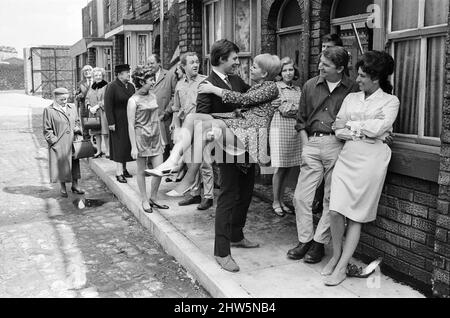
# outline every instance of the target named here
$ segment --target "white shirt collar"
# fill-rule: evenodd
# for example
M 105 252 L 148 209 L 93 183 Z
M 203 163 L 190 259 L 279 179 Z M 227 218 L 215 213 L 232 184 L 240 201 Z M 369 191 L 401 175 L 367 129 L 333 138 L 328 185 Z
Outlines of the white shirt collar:
M 229 77 L 225 74 L 224 74 L 217 70 L 213 68 L 213 70 L 224 82 L 226 77 L 227 78 Z
M 377 96 L 383 95 L 384 91 L 380 88 L 379 88 L 372 94 L 367 98 L 365 98 L 365 94 L 362 90 L 360 93 L 360 100 L 363 101 L 369 101 L 373 99 L 379 97 Z

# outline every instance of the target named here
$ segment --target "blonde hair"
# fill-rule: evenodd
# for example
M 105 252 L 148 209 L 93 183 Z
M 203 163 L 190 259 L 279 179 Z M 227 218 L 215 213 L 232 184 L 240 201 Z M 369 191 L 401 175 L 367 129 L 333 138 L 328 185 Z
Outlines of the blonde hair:
M 92 71 L 93 76 L 96 72 L 100 72 L 102 75 L 102 77 L 104 77 L 106 72 L 105 73 L 105 69 L 100 67 L 95 67 Z
M 281 62 L 278 56 L 265 53 L 266 54 L 262 54 L 255 56 L 254 60 L 263 71 L 267 72 L 267 76 L 266 80 L 274 80 L 276 77 L 281 71 Z

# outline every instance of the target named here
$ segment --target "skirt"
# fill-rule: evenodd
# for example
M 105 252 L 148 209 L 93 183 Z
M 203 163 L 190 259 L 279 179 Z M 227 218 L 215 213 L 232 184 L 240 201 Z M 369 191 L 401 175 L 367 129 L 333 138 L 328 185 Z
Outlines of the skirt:
M 376 218 L 379 200 L 381 195 L 388 167 L 391 157 L 391 151 L 388 145 L 379 140 L 374 143 L 369 143 L 362 141 L 347 141 L 339 155 L 333 171 L 331 184 L 330 203 L 329 207 L 330 211 L 335 211 L 356 222 L 363 223 L 373 222 Z
M 269 137 L 270 137 L 270 148 L 271 166 L 285 168 L 300 166 L 301 162 L 301 142 L 300 133 L 295 130 L 296 119 L 283 117 L 279 112 L 276 112 L 272 118 Z

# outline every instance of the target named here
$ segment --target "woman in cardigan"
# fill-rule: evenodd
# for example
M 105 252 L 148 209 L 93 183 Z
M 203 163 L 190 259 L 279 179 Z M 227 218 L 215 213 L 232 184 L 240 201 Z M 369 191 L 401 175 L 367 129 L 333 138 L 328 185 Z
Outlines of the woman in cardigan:
M 78 112 L 75 105 L 67 103 L 69 93 L 67 89 L 63 88 L 58 88 L 53 91 L 54 97 L 54 103 L 44 109 L 43 116 L 43 131 L 44 137 L 48 144 L 49 150 L 49 162 L 50 182 L 55 183 L 60 182 L 60 192 L 62 197 L 68 198 L 66 187 L 66 182 L 72 182 L 71 191 L 77 194 L 85 194 L 78 186 L 78 181 L 81 177 L 79 160 L 74 160 L 72 156 L 72 145 L 75 134 L 82 134 Z
M 301 142 L 300 133 L 295 130 L 296 119 L 300 101 L 301 91 L 299 86 L 293 85 L 293 80 L 298 80 L 299 74 L 291 58 L 286 57 L 281 60 L 281 80 L 276 83 L 280 93 L 279 98 L 271 103 L 277 108 L 271 122 L 270 131 L 270 144 L 271 164 L 275 169 L 273 177 L 273 198 L 272 208 L 274 213 L 281 217 L 286 213 L 291 214 L 295 213 L 283 202 L 284 193 L 288 174 L 292 167 L 300 166 L 301 160 Z
M 88 92 L 86 98 L 86 105 L 89 111 L 89 117 L 94 117 L 99 118 L 101 125 L 100 130 L 90 130 L 90 134 L 96 139 L 97 152 L 94 156 L 94 158 L 99 158 L 102 154 L 106 154 L 106 157 L 109 158 L 109 132 L 107 120 L 106 115 L 104 109 L 104 96 L 107 82 L 103 79 L 106 71 L 102 68 L 97 67 L 92 70 L 94 83 L 93 83 Z
M 339 285 L 346 277 L 347 266 L 359 242 L 362 224 L 374 221 L 376 217 L 378 205 L 391 156 L 391 150 L 385 142 L 398 113 L 400 103 L 397 97 L 392 94 L 392 86 L 388 80 L 388 76 L 392 74 L 394 69 L 394 60 L 388 53 L 376 51 L 371 51 L 365 53 L 355 66 L 358 71 L 357 82 L 361 91 L 356 93 L 350 93 L 344 100 L 336 119 L 334 126 L 336 137 L 346 141 L 344 146 L 336 162 L 331 181 L 330 208 L 330 222 L 333 246 L 333 256 L 321 273 L 326 277 L 324 283 L 329 286 Z M 344 232 L 347 235 L 343 244 Z M 347 228 L 344 226 L 347 218 Z

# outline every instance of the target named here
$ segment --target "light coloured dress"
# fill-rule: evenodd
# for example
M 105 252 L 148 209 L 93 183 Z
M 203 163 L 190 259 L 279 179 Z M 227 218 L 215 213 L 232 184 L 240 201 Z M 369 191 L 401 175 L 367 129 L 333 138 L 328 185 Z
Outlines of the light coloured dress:
M 281 106 L 276 110 L 271 122 L 270 131 L 270 154 L 272 167 L 281 167 L 286 168 L 298 166 L 301 164 L 301 142 L 300 133 L 295 130 L 296 120 L 301 95 L 301 91 L 300 87 L 287 84 L 280 80 L 277 84 L 280 93 L 279 98 L 281 101 Z M 286 114 L 283 109 L 290 109 Z
M 396 96 L 385 93 L 382 89 L 379 89 L 366 99 L 363 92 L 351 93 L 344 100 L 336 120 L 344 120 L 350 128 L 336 129 L 335 133 L 338 138 L 346 140 L 344 147 L 340 153 L 334 168 L 331 184 L 330 205 L 329 209 L 337 212 L 354 221 L 361 223 L 373 222 L 376 218 L 378 205 L 391 157 L 391 151 L 388 145 L 383 142 L 388 135 L 397 116 L 400 102 Z M 377 119 L 381 113 L 385 115 L 383 119 Z
M 139 157 L 148 157 L 163 154 L 164 150 L 162 144 L 162 139 L 160 127 L 160 122 L 158 114 L 158 106 L 156 96 L 152 93 L 144 96 L 135 94 L 130 99 L 134 100 L 136 104 L 135 121 L 135 127 L 136 145 Z
M 215 113 L 211 114 L 213 117 L 222 119 L 234 134 L 244 146 L 244 150 L 248 152 L 252 160 L 261 164 L 267 164 L 271 158 L 268 155 L 268 138 L 271 121 L 275 110 L 271 102 L 278 97 L 279 93 L 276 83 L 272 81 L 267 81 L 260 84 L 256 84 L 245 93 L 241 93 L 229 90 L 223 90 L 222 99 L 224 103 L 236 105 L 242 112 L 242 117 L 236 117 L 234 113 Z
M 101 130 L 89 130 L 91 135 L 109 135 L 109 129 L 105 111 L 104 108 L 104 96 L 106 88 L 107 82 L 103 81 L 99 83 L 95 83 L 89 90 L 87 94 L 85 103 L 88 108 L 98 105 L 101 106 L 94 115 L 89 110 L 89 117 L 99 117 L 101 124 Z

